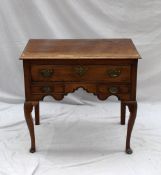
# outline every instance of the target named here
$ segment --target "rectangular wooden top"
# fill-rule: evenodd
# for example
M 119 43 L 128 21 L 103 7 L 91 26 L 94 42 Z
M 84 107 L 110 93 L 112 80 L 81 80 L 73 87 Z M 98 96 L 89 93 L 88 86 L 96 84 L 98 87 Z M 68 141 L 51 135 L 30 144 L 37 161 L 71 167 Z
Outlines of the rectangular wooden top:
M 24 60 L 36 59 L 98 59 L 137 59 L 141 58 L 135 47 L 131 39 L 32 39 L 30 40 L 29 40 L 20 58 Z

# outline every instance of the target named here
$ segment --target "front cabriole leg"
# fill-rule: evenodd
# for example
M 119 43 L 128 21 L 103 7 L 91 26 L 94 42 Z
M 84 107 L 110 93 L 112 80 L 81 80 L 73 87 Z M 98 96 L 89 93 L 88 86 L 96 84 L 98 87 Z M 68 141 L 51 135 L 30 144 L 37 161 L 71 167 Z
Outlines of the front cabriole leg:
M 129 102 L 125 102 L 125 103 L 128 107 L 130 113 L 130 117 L 129 118 L 127 131 L 126 146 L 126 153 L 128 154 L 132 154 L 133 152 L 130 146 L 130 143 L 131 135 L 135 121 L 137 112 L 137 102 L 135 101 L 127 101 Z
M 34 126 L 32 117 L 31 113 L 33 109 L 34 104 L 35 105 L 37 105 L 33 102 L 26 101 L 24 104 L 24 113 L 26 122 L 29 130 L 31 141 L 31 145 L 30 152 L 33 153 L 36 151 L 35 146 L 35 139 Z

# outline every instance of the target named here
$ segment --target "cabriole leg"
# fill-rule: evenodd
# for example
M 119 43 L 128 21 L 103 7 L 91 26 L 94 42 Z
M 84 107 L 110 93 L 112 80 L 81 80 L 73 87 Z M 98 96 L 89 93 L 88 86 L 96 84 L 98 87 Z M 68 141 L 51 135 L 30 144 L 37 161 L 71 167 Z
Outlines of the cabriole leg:
M 25 102 L 24 105 L 24 113 L 27 125 L 29 130 L 31 141 L 31 145 L 30 152 L 33 153 L 36 151 L 35 146 L 35 141 L 34 126 L 33 121 L 31 113 L 33 109 L 33 103 L 31 102 Z
M 128 154 L 132 154 L 133 151 L 132 150 L 130 146 L 130 143 L 131 135 L 135 121 L 137 112 L 137 102 L 135 101 L 129 101 L 131 102 L 127 102 L 126 104 L 128 107 L 130 114 L 129 120 L 128 123 L 127 135 L 126 142 L 126 153 Z

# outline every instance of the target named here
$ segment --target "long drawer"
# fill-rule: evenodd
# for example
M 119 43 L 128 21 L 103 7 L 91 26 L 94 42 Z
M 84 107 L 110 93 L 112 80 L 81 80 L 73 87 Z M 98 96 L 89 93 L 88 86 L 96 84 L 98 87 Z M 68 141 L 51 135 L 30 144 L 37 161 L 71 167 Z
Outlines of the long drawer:
M 107 65 L 31 65 L 31 78 L 33 82 L 42 81 L 50 82 L 53 81 L 70 81 L 68 82 L 77 81 L 99 81 L 118 82 L 130 82 L 130 75 L 131 69 L 130 65 L 123 66 Z

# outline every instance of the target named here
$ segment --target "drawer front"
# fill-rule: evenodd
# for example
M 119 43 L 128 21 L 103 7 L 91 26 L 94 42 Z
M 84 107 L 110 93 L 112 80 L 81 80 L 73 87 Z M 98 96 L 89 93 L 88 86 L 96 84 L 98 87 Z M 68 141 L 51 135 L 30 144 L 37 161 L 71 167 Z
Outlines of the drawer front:
M 131 67 L 129 66 L 124 66 L 104 65 L 31 65 L 31 75 L 32 81 L 49 81 L 47 82 L 54 81 L 100 81 L 119 82 L 130 82 L 130 73 Z
M 40 85 L 42 86 L 34 85 L 36 86 L 31 86 L 31 93 L 34 94 L 45 94 L 60 93 L 64 93 L 65 89 L 64 85 Z
M 107 93 L 112 95 L 123 94 L 129 94 L 130 93 L 130 89 L 129 85 L 117 85 L 113 84 L 109 85 L 104 84 L 100 84 L 99 86 L 98 84 L 97 91 L 99 93 L 105 93 L 106 94 Z
M 129 85 L 125 85 L 121 84 L 120 85 L 112 84 L 108 85 L 110 84 L 101 84 L 97 86 L 97 92 L 99 99 L 104 100 L 109 96 L 113 95 L 119 97 L 117 98 L 123 100 L 127 101 L 125 100 L 130 100 L 131 96 L 131 92 L 130 87 Z
M 32 97 L 31 95 L 32 100 L 42 99 L 45 96 L 50 95 L 59 100 L 63 99 L 64 95 L 69 93 L 73 92 L 80 87 L 84 87 L 85 90 L 98 96 L 99 99 L 104 100 L 109 96 L 113 95 L 118 97 L 119 99 L 126 100 L 130 100 L 131 93 L 130 89 L 130 85 L 120 84 L 97 84 L 93 83 L 89 84 L 77 83 L 79 84 L 74 83 L 60 84 L 54 84 L 49 83 L 40 85 L 36 84 L 31 86 L 31 91 Z

